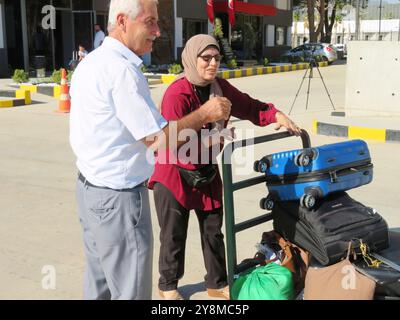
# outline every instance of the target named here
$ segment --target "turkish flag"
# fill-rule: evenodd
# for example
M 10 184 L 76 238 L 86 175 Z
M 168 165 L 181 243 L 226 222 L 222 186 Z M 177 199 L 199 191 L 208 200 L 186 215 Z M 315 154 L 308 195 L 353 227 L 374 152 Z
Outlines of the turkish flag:
M 235 23 L 235 15 L 234 4 L 234 0 L 228 0 L 228 12 L 230 25 L 233 26 Z
M 207 0 L 207 3 L 206 8 L 208 17 L 211 23 L 214 23 L 214 7 L 213 0 Z

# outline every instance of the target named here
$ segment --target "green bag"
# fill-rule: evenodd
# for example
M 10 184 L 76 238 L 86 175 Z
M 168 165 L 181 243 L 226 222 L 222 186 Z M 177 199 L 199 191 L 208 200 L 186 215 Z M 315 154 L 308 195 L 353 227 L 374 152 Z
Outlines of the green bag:
M 293 283 L 291 271 L 287 268 L 274 263 L 269 263 L 268 265 L 252 268 L 241 274 L 239 276 L 234 282 L 232 288 L 232 300 L 288 300 L 293 299 Z

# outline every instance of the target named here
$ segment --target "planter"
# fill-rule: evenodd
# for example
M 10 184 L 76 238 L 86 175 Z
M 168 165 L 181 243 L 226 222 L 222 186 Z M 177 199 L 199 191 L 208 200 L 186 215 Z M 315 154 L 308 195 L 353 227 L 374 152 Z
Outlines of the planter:
M 177 75 L 173 74 L 163 74 L 161 77 L 162 82 L 165 84 L 171 84 L 177 77 Z

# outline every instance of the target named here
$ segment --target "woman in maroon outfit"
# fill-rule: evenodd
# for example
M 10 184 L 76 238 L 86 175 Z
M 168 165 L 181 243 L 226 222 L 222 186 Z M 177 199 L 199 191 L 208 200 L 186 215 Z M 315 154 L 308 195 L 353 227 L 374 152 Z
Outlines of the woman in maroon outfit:
M 185 244 L 190 210 L 194 210 L 198 218 L 201 237 L 201 243 L 206 271 L 205 282 L 209 296 L 219 297 L 229 299 L 229 289 L 227 285 L 227 277 L 223 236 L 221 229 L 223 220 L 222 199 L 222 183 L 220 175 L 216 166 L 211 167 L 217 170 L 215 176 L 209 184 L 194 187 L 191 182 L 185 179 L 179 168 L 192 171 L 211 166 L 194 161 L 188 163 L 174 152 L 167 151 L 163 154 L 159 154 L 154 173 L 149 182 L 149 187 L 154 190 L 154 197 L 160 230 L 159 279 L 159 290 L 160 296 L 166 299 L 183 299 L 177 289 L 179 279 L 184 275 Z M 206 35 L 197 35 L 188 40 L 182 55 L 182 60 L 184 67 L 184 74 L 168 87 L 162 101 L 161 112 L 164 118 L 169 121 L 179 119 L 197 109 L 203 104 L 212 102 L 215 97 L 223 96 L 232 102 L 231 115 L 240 119 L 249 120 L 259 126 L 265 126 L 272 123 L 277 123 L 277 129 L 284 127 L 296 135 L 300 135 L 300 129 L 286 116 L 271 104 L 264 103 L 254 99 L 232 86 L 228 81 L 216 77 L 221 57 L 218 44 L 213 37 Z M 217 143 L 218 148 L 222 150 L 222 144 Z M 210 124 L 206 129 L 211 129 L 214 124 Z M 200 153 L 194 156 L 200 159 Z

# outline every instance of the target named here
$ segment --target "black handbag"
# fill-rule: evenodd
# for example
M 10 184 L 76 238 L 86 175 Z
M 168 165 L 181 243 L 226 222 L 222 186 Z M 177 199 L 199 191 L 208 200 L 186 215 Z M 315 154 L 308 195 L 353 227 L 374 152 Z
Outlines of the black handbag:
M 190 170 L 177 166 L 181 177 L 189 186 L 196 188 L 200 188 L 209 184 L 213 181 L 216 176 L 217 172 L 216 164 L 209 164 L 195 170 Z

